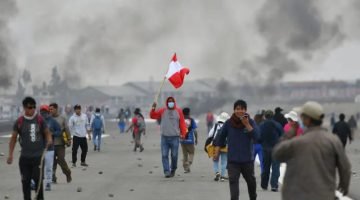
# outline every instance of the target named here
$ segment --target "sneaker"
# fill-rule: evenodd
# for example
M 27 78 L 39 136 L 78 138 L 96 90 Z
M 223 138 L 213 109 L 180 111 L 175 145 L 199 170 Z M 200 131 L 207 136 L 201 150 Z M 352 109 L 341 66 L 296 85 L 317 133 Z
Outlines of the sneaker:
M 274 192 L 278 192 L 278 188 L 272 188 L 271 191 Z
M 76 163 L 72 163 L 72 167 L 75 168 L 76 167 Z
M 94 146 L 94 151 L 96 151 L 97 150 L 97 146 L 95 144 Z
M 170 178 L 171 176 L 171 174 L 169 172 L 165 172 L 165 178 Z
M 266 187 L 262 187 L 261 185 L 261 187 L 263 191 L 267 191 L 268 189 Z
M 140 149 L 140 152 L 143 152 L 144 150 L 144 148 L 142 146 Z
M 53 176 L 52 181 L 53 184 L 57 184 L 57 177 Z
M 45 191 L 51 191 L 51 187 L 50 183 L 47 183 L 45 187 Z
M 215 176 L 214 181 L 219 181 L 220 177 L 220 173 L 217 172 Z
M 171 171 L 170 176 L 170 177 L 174 177 L 175 175 L 175 171 Z
M 189 169 L 185 169 L 184 173 L 190 173 L 191 172 L 190 167 Z
M 89 165 L 84 162 L 81 162 L 81 166 L 88 167 Z
M 67 183 L 70 183 L 72 180 L 71 174 L 67 174 L 66 177 Z
M 96 149 L 99 151 L 97 152 L 100 152 L 100 148 Z
M 225 180 L 225 178 L 221 176 L 220 179 L 221 182 L 224 182 Z

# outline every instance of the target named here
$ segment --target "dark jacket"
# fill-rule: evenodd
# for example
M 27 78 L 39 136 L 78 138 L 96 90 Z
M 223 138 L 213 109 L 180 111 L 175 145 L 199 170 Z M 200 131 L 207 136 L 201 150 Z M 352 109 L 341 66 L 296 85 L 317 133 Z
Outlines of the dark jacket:
M 346 142 L 348 137 L 351 141 L 352 139 L 350 126 L 344 121 L 340 121 L 335 124 L 332 132 L 337 135 L 345 147 Z
M 270 119 L 262 122 L 259 127 L 260 131 L 260 140 L 262 145 L 264 149 L 271 149 L 278 143 L 279 139 L 283 134 L 284 132 L 282 127 L 281 124 L 272 119 Z
M 254 121 L 255 120 L 249 119 L 250 124 L 254 129 L 250 132 L 245 128 L 237 128 L 232 125 L 229 118 L 224 124 L 221 130 L 218 134 L 220 134 L 215 139 L 214 146 L 220 146 L 220 147 L 228 145 L 228 163 L 244 164 L 248 163 L 252 163 L 254 159 L 254 149 L 253 147 L 254 141 L 258 139 L 259 135 L 259 131 L 258 127 Z
M 280 123 L 283 128 L 288 122 L 287 120 L 282 113 L 278 112 L 279 113 L 275 113 L 273 117 L 273 118 L 276 122 Z

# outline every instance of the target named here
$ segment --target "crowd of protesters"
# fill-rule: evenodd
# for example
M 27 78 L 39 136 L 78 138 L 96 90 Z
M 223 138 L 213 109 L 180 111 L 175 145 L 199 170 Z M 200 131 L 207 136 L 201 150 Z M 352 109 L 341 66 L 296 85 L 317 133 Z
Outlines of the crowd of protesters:
M 339 114 L 337 122 L 333 113 L 331 121 L 332 134 L 323 127 L 325 111 L 319 103 L 310 101 L 283 114 L 284 109 L 277 107 L 273 110 L 262 110 L 253 117 L 248 113 L 248 103 L 243 100 L 237 100 L 233 105 L 233 113 L 222 112 L 216 117 L 210 110 L 206 115 L 207 138 L 204 149 L 212 161 L 212 166 L 214 173 L 214 181 L 224 182 L 228 180 L 231 200 L 238 200 L 240 195 L 239 184 L 240 175 L 244 178 L 247 184 L 249 200 L 257 200 L 257 184 L 255 172 L 257 159 L 259 163 L 260 178 L 259 185 L 264 191 L 269 189 L 273 192 L 281 191 L 283 199 L 334 199 L 336 188 L 346 196 L 349 189 L 351 170 L 350 163 L 344 149 L 354 139 L 353 134 L 357 126 L 357 120 L 352 115 L 347 122 L 344 113 Z M 22 148 L 19 164 L 22 181 L 23 197 L 27 200 L 31 199 L 31 188 L 36 189 L 36 199 L 44 199 L 43 183 L 46 191 L 51 191 L 52 185 L 57 183 L 56 169 L 59 164 L 68 184 L 72 179 L 71 170 L 65 160 L 66 147 L 72 146 L 72 167 L 76 167 L 79 146 L 81 150 L 80 165 L 87 168 L 88 139 L 93 141 L 94 151 L 100 152 L 102 145 L 102 136 L 105 132 L 105 120 L 99 107 L 84 113 L 80 104 L 75 105 L 68 117 L 60 115 L 58 104 L 41 105 L 38 114 L 36 101 L 31 97 L 26 97 L 23 101 L 23 114 L 15 121 L 9 147 L 8 165 L 13 162 L 13 152 L 18 138 Z M 180 145 L 182 150 L 182 162 L 184 173 L 191 173 L 195 155 L 196 146 L 200 142 L 197 121 L 193 118 L 189 107 L 182 109 L 178 106 L 174 97 L 168 97 L 164 107 L 157 109 L 157 102 L 153 103 L 149 117 L 159 122 L 161 137 L 161 154 L 164 178 L 174 178 L 178 165 L 178 154 Z M 140 137 L 146 134 L 146 117 L 141 112 L 140 108 L 136 108 L 133 113 L 128 109 L 121 109 L 117 117 L 120 133 L 131 131 L 135 150 L 145 151 Z M 281 162 L 286 164 L 286 171 L 281 189 L 279 183 Z

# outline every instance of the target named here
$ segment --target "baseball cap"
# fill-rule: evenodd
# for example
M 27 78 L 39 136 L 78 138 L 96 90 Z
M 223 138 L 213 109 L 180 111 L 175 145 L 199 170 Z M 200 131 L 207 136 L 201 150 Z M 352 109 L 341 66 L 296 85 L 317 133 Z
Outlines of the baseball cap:
M 324 110 L 322 106 L 317 102 L 313 101 L 308 101 L 301 107 L 294 108 L 294 112 L 295 111 L 300 114 L 304 114 L 316 120 L 322 120 L 324 116 Z
M 47 105 L 41 105 L 40 107 L 40 111 L 45 111 L 49 112 L 50 110 L 49 111 L 49 106 Z

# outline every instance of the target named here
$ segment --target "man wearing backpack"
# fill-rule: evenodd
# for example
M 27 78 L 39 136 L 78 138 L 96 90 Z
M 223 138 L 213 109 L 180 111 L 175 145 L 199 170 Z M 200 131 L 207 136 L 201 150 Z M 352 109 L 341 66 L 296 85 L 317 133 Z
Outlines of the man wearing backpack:
M 24 200 L 31 200 L 31 179 L 33 179 L 35 183 L 36 188 L 40 187 L 38 188 L 36 200 L 44 200 L 43 191 L 42 176 L 40 178 L 41 170 L 43 170 L 43 166 L 39 167 L 42 163 L 42 156 L 45 152 L 44 153 L 45 148 L 52 144 L 52 137 L 50 132 L 43 118 L 35 112 L 36 105 L 36 101 L 31 97 L 26 97 L 22 102 L 24 111 L 24 115 L 19 117 L 16 121 L 13 127 L 12 135 L 10 139 L 9 146 L 9 155 L 7 159 L 7 164 L 12 164 L 13 160 L 13 154 L 16 143 L 18 136 L 20 137 L 19 140 L 21 148 L 21 152 L 19 162 L 19 166 L 21 175 L 22 187 L 24 198 Z
M 160 130 L 161 128 L 161 145 L 162 161 L 164 173 L 166 178 L 175 177 L 175 172 L 177 168 L 178 154 L 179 142 L 180 138 L 184 140 L 186 135 L 187 129 L 184 117 L 181 109 L 176 106 L 175 99 L 172 97 L 168 97 L 166 101 L 166 107 L 156 110 L 156 102 L 153 103 L 152 108 L 150 112 L 150 117 L 157 120 L 161 118 Z M 171 150 L 171 166 L 169 160 L 169 153 Z
M 127 132 L 130 130 L 132 130 L 133 137 L 135 145 L 134 148 L 134 152 L 138 151 L 137 150 L 137 148 L 140 148 L 140 152 L 142 152 L 144 150 L 143 146 L 141 142 L 141 135 L 144 134 L 145 136 L 146 127 L 144 118 L 141 112 L 140 108 L 136 108 L 134 112 L 134 117 L 132 118 L 132 122 L 126 132 Z
M 184 107 L 183 112 L 185 118 L 185 122 L 187 126 L 187 133 L 185 137 L 185 139 L 181 139 L 180 141 L 183 153 L 183 161 L 184 173 L 190 173 L 190 166 L 192 165 L 194 157 L 195 149 L 195 145 L 197 145 L 198 139 L 197 129 L 197 125 L 194 119 L 190 117 L 190 110 L 189 108 L 185 108 Z
M 283 130 L 282 125 L 273 119 L 274 114 L 273 111 L 269 110 L 265 112 L 265 121 L 262 122 L 259 127 L 260 129 L 260 138 L 262 146 L 263 152 L 263 168 L 264 166 L 263 172 L 261 175 L 261 186 L 263 190 L 267 190 L 269 182 L 270 172 L 270 167 L 272 170 L 270 183 L 271 187 L 271 191 L 276 192 L 278 191 L 278 181 L 280 174 L 280 163 L 272 158 L 272 153 L 274 146 L 278 143 L 280 138 L 283 134 Z
M 100 108 L 96 108 L 94 115 L 91 116 L 90 125 L 91 123 L 91 128 L 93 135 L 94 152 L 96 149 L 99 153 L 100 152 L 101 140 L 101 136 L 105 131 L 105 122 L 104 117 L 100 112 Z

